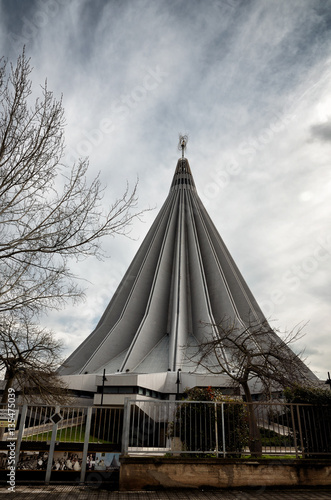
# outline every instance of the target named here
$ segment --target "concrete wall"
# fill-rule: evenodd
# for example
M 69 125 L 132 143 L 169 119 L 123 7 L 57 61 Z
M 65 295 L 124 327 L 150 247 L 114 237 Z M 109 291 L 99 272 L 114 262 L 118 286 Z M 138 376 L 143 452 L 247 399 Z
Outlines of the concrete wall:
M 192 459 L 143 457 L 139 458 L 129 457 L 122 457 L 120 471 L 120 487 L 121 491 L 166 488 L 225 488 L 271 486 L 285 487 L 312 486 L 331 486 L 331 460 L 326 460 L 262 460 L 246 461 L 219 459 L 206 459 L 200 460 Z

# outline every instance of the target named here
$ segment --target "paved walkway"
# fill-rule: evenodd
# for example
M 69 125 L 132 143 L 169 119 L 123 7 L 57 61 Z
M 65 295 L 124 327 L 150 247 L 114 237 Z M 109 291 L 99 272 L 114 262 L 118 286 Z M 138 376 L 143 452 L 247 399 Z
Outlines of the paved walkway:
M 0 500 L 76 500 L 208 500 L 298 500 L 331 500 L 331 489 L 307 489 L 267 490 L 263 489 L 242 491 L 242 490 L 207 491 L 193 490 L 179 490 L 126 492 L 108 491 L 100 489 L 93 489 L 86 487 L 62 485 L 60 486 L 17 486 L 15 492 L 9 492 L 7 487 L 0 486 Z

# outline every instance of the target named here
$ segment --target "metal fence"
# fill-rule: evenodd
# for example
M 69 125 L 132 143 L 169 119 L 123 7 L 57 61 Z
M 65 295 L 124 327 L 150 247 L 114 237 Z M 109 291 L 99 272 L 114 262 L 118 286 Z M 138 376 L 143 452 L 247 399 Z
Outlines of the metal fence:
M 254 415 L 264 456 L 275 455 L 295 457 L 331 457 L 331 407 L 317 406 L 305 404 L 272 403 L 212 402 L 178 401 L 159 401 L 127 400 L 125 408 L 122 453 L 132 455 L 148 454 L 196 456 L 206 455 L 220 457 L 238 457 L 252 454 L 250 448 L 249 415 L 251 411 Z
M 81 483 L 88 482 L 91 474 L 106 482 L 114 470 L 118 470 L 120 453 L 132 455 L 178 455 L 189 456 L 238 457 L 251 455 L 249 425 L 249 414 L 253 414 L 257 425 L 263 456 L 276 456 L 299 458 L 331 458 L 331 407 L 300 404 L 274 403 L 212 402 L 127 400 L 124 407 L 60 407 L 23 405 L 11 413 L 0 407 L 0 476 L 7 474 L 8 459 L 15 455 L 16 472 L 21 473 L 36 471 L 46 483 L 57 480 L 62 472 L 75 472 L 77 481 Z
M 60 472 L 74 471 L 82 484 L 86 481 L 86 474 L 96 470 L 110 472 L 119 466 L 118 458 L 121 448 L 121 441 L 123 429 L 123 407 L 62 407 L 34 405 L 25 405 L 16 407 L 14 412 L 8 412 L 5 406 L 0 409 L 0 470 L 6 470 L 11 453 L 15 454 L 16 471 L 36 471 L 44 476 L 45 483 L 58 477 Z
M 5 427 L 4 440 L 8 440 L 11 436 L 17 440 L 27 442 L 46 442 L 51 441 L 54 428 L 56 424 L 56 432 L 55 441 L 60 442 L 67 442 L 84 443 L 86 439 L 91 443 L 120 443 L 122 434 L 123 408 L 101 407 L 58 407 L 33 405 L 24 405 L 16 409 L 15 416 L 15 428 L 14 433 Z

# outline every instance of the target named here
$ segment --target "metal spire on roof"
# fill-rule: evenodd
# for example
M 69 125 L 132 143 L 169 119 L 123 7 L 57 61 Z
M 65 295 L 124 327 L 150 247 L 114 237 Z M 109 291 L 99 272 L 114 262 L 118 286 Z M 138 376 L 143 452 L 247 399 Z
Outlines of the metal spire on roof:
M 182 150 L 182 159 L 184 159 L 184 152 L 186 148 L 188 140 L 188 136 L 187 135 L 183 135 L 179 134 L 179 140 L 178 149 L 181 150 Z

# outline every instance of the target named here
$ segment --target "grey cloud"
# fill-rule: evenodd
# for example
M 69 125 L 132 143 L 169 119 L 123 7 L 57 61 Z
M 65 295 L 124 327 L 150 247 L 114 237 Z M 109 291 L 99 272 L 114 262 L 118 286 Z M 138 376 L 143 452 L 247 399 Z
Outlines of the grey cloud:
M 330 142 L 331 140 L 331 120 L 328 121 L 324 123 L 311 126 L 310 130 L 311 138 L 314 139 L 319 140 L 323 142 Z
M 67 123 L 66 136 L 68 150 L 73 151 L 85 141 L 90 159 L 90 177 L 100 170 L 102 181 L 108 185 L 105 195 L 106 206 L 124 191 L 126 178 L 132 185 L 139 174 L 140 206 L 157 206 L 157 210 L 146 215 L 146 224 L 135 224 L 134 235 L 145 235 L 167 195 L 177 159 L 178 131 L 189 132 L 190 138 L 187 153 L 199 194 L 253 292 L 257 291 L 262 300 L 272 301 L 272 292 L 281 286 L 281 276 L 312 253 L 319 236 L 329 234 L 331 186 L 327 185 L 330 124 L 316 124 L 316 102 L 322 96 L 329 97 L 330 45 L 330 2 L 305 0 L 212 0 L 208 1 L 146 0 L 44 0 L 36 1 L 17 0 L 0 3 L 0 54 L 14 58 L 10 40 L 11 33 L 28 35 L 27 50 L 35 69 L 32 75 L 35 89 L 47 76 L 49 88 L 59 97 L 63 91 Z M 86 264 L 74 270 L 94 283 L 86 290 L 86 303 L 82 306 L 72 307 L 51 316 L 54 330 L 65 331 L 74 339 L 89 333 L 113 292 L 117 269 L 125 270 L 141 242 L 115 238 L 104 243 L 112 260 L 101 263 L 90 260 L 88 265 L 90 276 L 86 276 Z M 315 289 L 311 279 L 301 280 L 295 293 L 284 294 L 285 300 L 274 308 L 274 314 L 281 323 L 292 326 L 302 320 L 301 315 L 306 311 L 313 331 L 317 332 L 313 340 L 319 350 L 330 323 L 330 311 L 326 307 L 328 286 L 331 290 L 331 277 L 326 268 L 325 288 Z M 140 99 L 123 101 L 142 85 L 147 72 L 157 67 L 167 76 Z M 50 4 L 59 5 L 43 26 L 39 11 L 44 12 Z M 103 119 L 113 120 L 114 130 L 108 133 L 100 132 Z M 300 193 L 308 193 L 310 201 L 300 202 Z M 307 145 L 307 129 L 313 141 Z M 77 322 L 79 317 L 86 318 L 83 325 Z M 316 352 L 313 363 L 319 366 Z M 328 359 L 322 361 L 325 370 Z

